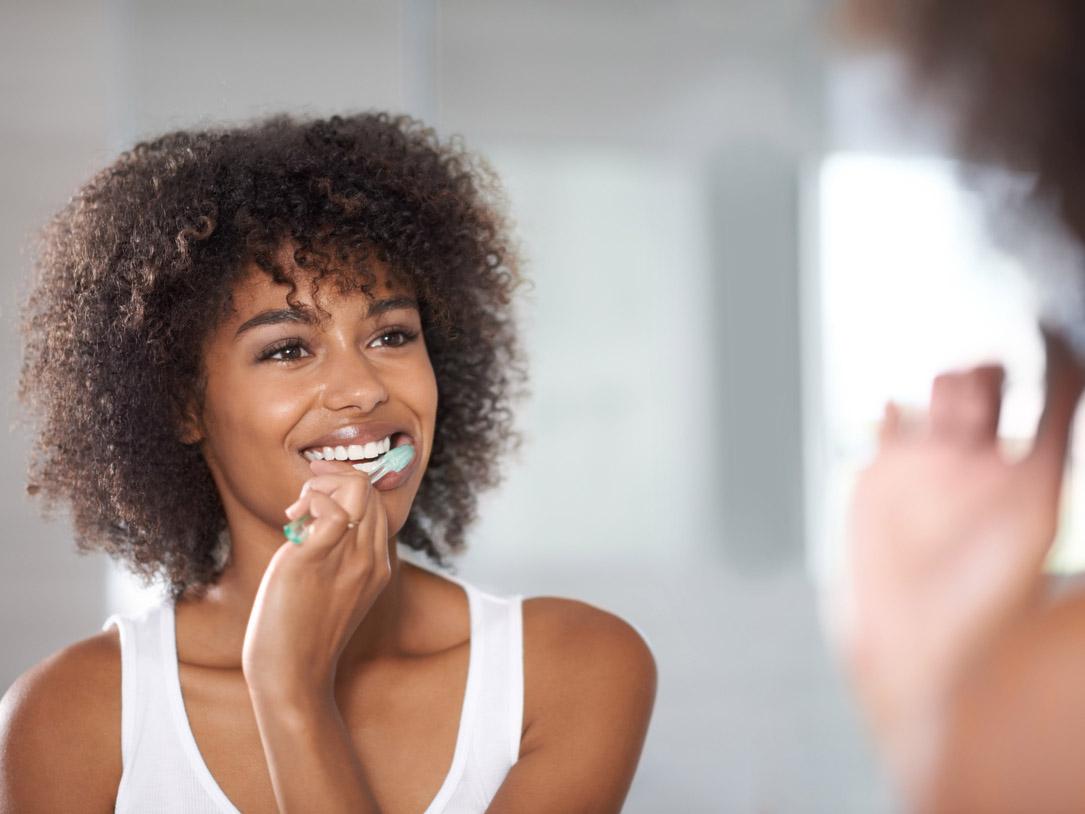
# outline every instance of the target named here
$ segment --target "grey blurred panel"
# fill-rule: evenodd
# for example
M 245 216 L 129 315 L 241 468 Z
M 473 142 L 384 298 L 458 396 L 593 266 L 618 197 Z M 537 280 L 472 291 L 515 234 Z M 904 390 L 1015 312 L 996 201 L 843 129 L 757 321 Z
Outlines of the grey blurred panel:
M 183 2 L 116 0 L 120 5 L 114 19 L 121 28 L 118 82 L 122 82 L 122 114 L 127 140 L 200 123 L 234 122 L 279 111 L 315 114 L 339 113 L 370 108 L 398 110 L 402 107 L 400 46 L 401 9 L 397 0 L 324 0 L 302 3 L 248 0 L 226 3 L 197 0 Z
M 685 155 L 708 154 L 732 133 L 757 128 L 777 139 L 806 138 L 810 102 L 794 92 L 797 75 L 816 81 L 808 65 L 819 21 L 817 5 L 806 0 L 702 0 L 667 3 L 608 0 L 582 3 L 536 2 L 492 3 L 485 0 L 464 0 L 442 7 L 439 73 L 442 124 L 473 139 L 601 144 L 637 149 L 680 151 Z
M 108 0 L 58 0 L 46 3 L 12 2 L 0 4 L 0 137 L 7 138 L 20 135 L 34 137 L 64 135 L 69 138 L 93 143 L 107 127 L 111 110 L 103 103 L 108 80 L 109 30 Z
M 438 23 L 439 9 L 438 0 L 401 0 L 402 14 L 401 28 L 402 34 L 401 62 L 402 76 L 402 109 L 437 128 L 440 124 L 440 108 L 438 96 L 437 70 L 438 50 Z
M 103 566 L 100 554 L 80 558 L 56 545 L 52 551 L 36 558 L 39 564 L 47 558 L 54 561 L 43 575 L 31 576 L 25 562 L 8 563 L 6 554 L 0 567 L 13 569 L 20 577 L 16 580 L 5 580 L 0 595 L 0 618 L 4 621 L 3 656 L 0 660 L 0 696 L 19 675 L 48 656 L 78 640 L 97 633 L 105 617 L 101 601 Z M 24 543 L 43 546 L 60 541 L 32 537 L 23 539 Z
M 722 484 L 719 506 L 722 545 L 732 565 L 743 571 L 775 570 L 802 557 L 804 536 L 801 375 L 799 345 L 799 163 L 793 154 L 770 144 L 730 144 L 712 168 L 711 222 L 713 227 L 717 351 L 719 355 L 719 414 L 725 433 L 717 456 Z

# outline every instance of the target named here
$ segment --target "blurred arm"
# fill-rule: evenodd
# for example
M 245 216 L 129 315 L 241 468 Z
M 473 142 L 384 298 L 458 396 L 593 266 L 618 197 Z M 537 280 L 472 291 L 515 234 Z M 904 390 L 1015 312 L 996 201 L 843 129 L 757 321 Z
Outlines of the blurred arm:
M 1052 812 L 1085 811 L 1085 594 L 1079 593 L 1036 610 L 1006 630 L 984 658 L 978 659 L 954 690 L 947 711 L 941 751 L 918 801 L 919 810 L 935 812 Z

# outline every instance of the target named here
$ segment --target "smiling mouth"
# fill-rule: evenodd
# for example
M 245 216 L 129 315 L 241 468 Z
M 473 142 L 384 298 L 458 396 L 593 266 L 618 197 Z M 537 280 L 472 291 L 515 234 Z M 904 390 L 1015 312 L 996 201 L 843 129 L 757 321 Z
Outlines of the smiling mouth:
M 302 450 L 301 455 L 309 461 L 324 460 L 349 461 L 354 468 L 367 474 L 372 474 L 381 466 L 384 455 L 392 448 L 412 443 L 411 437 L 405 433 L 396 433 L 381 440 L 362 444 L 316 447 Z

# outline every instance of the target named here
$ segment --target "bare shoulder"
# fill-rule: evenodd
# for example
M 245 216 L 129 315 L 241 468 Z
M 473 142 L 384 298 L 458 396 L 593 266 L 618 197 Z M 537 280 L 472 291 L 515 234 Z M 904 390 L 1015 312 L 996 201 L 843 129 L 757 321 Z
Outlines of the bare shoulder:
M 597 725 L 601 735 L 606 729 L 635 743 L 638 752 L 646 730 L 655 698 L 657 677 L 656 665 L 649 646 L 633 626 L 616 615 L 579 601 L 547 597 L 525 599 L 523 606 L 525 669 L 525 749 L 537 745 L 537 737 L 558 736 L 557 730 L 571 725 L 581 734 Z
M 118 632 L 112 628 L 63 648 L 19 676 L 0 699 L 0 813 L 75 810 L 92 812 L 113 810 L 121 772 L 120 733 L 121 695 L 121 664 Z
M 647 733 L 656 691 L 656 666 L 649 647 L 637 631 L 620 617 L 582 602 L 545 597 L 526 600 L 523 604 L 524 660 L 524 717 L 519 757 L 488 809 L 494 812 L 619 812 L 633 779 Z
M 618 661 L 622 667 L 633 670 L 637 678 L 655 680 L 655 664 L 651 651 L 641 634 L 630 624 L 614 614 L 577 600 L 549 597 L 538 597 L 524 600 L 523 607 L 525 646 L 543 656 L 558 669 L 565 671 L 583 665 L 583 657 L 591 655 L 594 662 L 603 659 Z

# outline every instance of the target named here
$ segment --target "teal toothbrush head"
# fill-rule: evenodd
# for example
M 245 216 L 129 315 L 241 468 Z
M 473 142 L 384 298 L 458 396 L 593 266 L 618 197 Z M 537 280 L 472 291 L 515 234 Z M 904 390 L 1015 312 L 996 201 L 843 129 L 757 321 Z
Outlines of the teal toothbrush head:
M 384 455 L 380 468 L 371 475 L 371 483 L 375 483 L 386 475 L 395 472 L 399 472 L 406 468 L 413 459 L 415 450 L 412 445 L 408 444 L 391 449 Z

